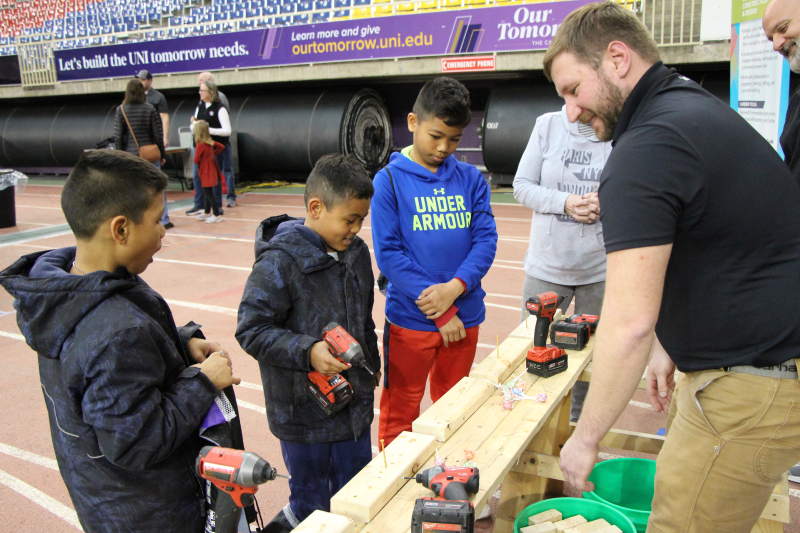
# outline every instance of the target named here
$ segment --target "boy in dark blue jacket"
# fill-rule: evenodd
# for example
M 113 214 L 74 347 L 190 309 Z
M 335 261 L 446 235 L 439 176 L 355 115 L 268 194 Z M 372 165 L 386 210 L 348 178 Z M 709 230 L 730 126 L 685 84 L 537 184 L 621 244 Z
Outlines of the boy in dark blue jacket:
M 408 126 L 413 135 L 413 145 L 392 156 L 388 165 L 375 176 L 372 225 L 374 250 L 379 268 L 389 281 L 386 304 L 386 323 L 383 342 L 386 373 L 381 399 L 379 436 L 387 445 L 403 431 L 410 430 L 417 416 L 429 373 L 431 378 L 431 396 L 434 402 L 470 372 L 476 349 L 479 325 L 485 318 L 484 295 L 480 284 L 494 260 L 497 242 L 497 232 L 490 204 L 490 191 L 481 173 L 473 166 L 456 160 L 453 154 L 471 117 L 469 92 L 458 80 L 439 78 L 425 83 L 408 118 Z
M 19 328 L 38 357 L 40 375 L 58 466 L 85 532 L 203 532 L 206 522 L 204 487 L 194 472 L 194 462 L 203 443 L 198 432 L 219 390 L 239 381 L 231 375 L 230 361 L 220 353 L 219 344 L 204 340 L 196 324 L 177 329 L 167 303 L 139 277 L 161 247 L 163 202 L 162 195 L 168 178 L 151 164 L 125 152 L 101 150 L 82 155 L 62 189 L 62 207 L 78 246 L 26 255 L 0 274 L 0 284 L 14 296 Z
M 273 520 L 268 531 L 291 530 L 315 510 L 329 510 L 331 497 L 372 459 L 370 428 L 372 422 L 375 380 L 365 369 L 345 365 L 334 358 L 321 338 L 323 329 L 331 322 L 338 322 L 359 342 L 369 365 L 379 376 L 380 360 L 372 312 L 374 297 L 374 279 L 368 246 L 357 235 L 369 211 L 373 188 L 367 173 L 352 156 L 330 155 L 320 159 L 307 180 L 305 194 L 307 217 L 303 220 L 284 215 L 268 218 L 259 225 L 256 237 L 256 262 L 246 285 L 240 306 L 236 337 L 244 350 L 259 361 L 270 430 L 280 441 L 285 463 L 291 475 L 289 504 Z M 308 373 L 313 370 L 329 375 L 341 372 L 353 388 L 353 398 L 344 409 L 327 416 L 308 390 Z

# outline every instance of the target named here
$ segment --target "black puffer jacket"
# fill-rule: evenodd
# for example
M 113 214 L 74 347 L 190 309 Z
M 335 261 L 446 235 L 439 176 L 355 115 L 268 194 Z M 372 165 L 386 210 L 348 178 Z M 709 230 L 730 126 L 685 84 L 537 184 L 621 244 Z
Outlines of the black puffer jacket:
M 320 237 L 304 226 L 302 220 L 282 215 L 264 220 L 258 228 L 255 247 L 257 259 L 247 283 L 239 309 L 236 337 L 243 349 L 259 361 L 270 429 L 280 440 L 308 443 L 340 441 L 360 437 L 373 421 L 374 379 L 363 369 L 354 367 L 343 373 L 353 388 L 354 397 L 345 409 L 328 417 L 307 391 L 310 347 L 321 340 L 322 329 L 333 321 L 338 322 L 359 342 L 372 369 L 380 370 L 380 359 L 372 314 L 374 279 L 369 251 L 365 242 L 356 236 L 346 252 L 340 252 L 339 262 L 326 253 Z
M 0 284 L 15 297 L 18 324 L 29 345 L 37 352 L 41 383 L 50 421 L 51 436 L 59 468 L 85 532 L 203 532 L 205 521 L 204 496 L 198 479 L 194 474 L 194 460 L 202 444 L 197 431 L 217 393 L 211 381 L 190 364 L 184 347 L 198 326 L 176 329 L 168 304 L 142 280 L 122 269 L 79 276 L 67 274 L 76 254 L 74 247 L 26 255 L 0 274 Z
M 154 106 L 146 103 L 142 104 L 124 104 L 117 108 L 115 118 L 115 148 L 135 155 L 139 154 L 136 141 L 142 146 L 152 144 L 158 145 L 163 160 L 165 156 L 165 150 L 163 136 L 163 126 L 159 115 Z M 123 106 L 136 138 L 131 134 L 121 110 Z

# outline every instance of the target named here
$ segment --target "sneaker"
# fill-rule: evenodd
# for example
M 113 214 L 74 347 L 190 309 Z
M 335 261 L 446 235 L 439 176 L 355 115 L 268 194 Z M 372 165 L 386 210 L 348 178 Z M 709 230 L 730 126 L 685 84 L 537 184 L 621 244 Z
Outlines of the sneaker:
M 219 216 L 221 216 L 225 214 L 223 209 L 220 209 L 219 212 Z
M 788 480 L 796 483 L 800 483 L 800 463 L 799 463 L 789 469 L 788 476 Z
M 206 213 L 202 212 L 201 213 L 196 215 L 196 218 L 199 220 L 203 220 L 207 219 L 210 215 Z
M 195 216 L 200 214 L 204 212 L 202 208 L 194 208 L 184 213 L 188 216 Z
M 216 216 L 212 215 L 207 218 L 206 218 L 205 222 L 208 224 L 218 223 L 223 221 L 223 220 L 220 216 Z
M 228 198 L 226 207 L 233 208 L 231 207 L 236 207 L 236 200 L 234 199 L 229 199 Z
M 170 222 L 167 222 L 169 223 L 163 225 L 164 229 L 167 230 L 168 230 L 174 227 L 174 223 Z

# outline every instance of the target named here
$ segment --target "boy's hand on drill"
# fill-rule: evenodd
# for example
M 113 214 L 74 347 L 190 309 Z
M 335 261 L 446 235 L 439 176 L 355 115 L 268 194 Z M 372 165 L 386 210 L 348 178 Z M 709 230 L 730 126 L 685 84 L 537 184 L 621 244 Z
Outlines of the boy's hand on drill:
M 210 355 L 215 352 L 223 352 L 219 343 L 199 338 L 191 338 L 187 344 L 187 349 L 189 357 L 196 363 L 202 363 Z
M 219 391 L 233 384 L 239 384 L 241 379 L 232 375 L 231 360 L 220 352 L 213 352 L 206 360 L 199 364 L 193 366 L 200 368 L 200 371 L 207 376 Z
M 455 278 L 446 283 L 436 284 L 423 290 L 416 302 L 419 308 L 429 319 L 434 320 L 440 317 L 452 306 L 454 301 L 464 292 L 464 288 L 460 281 Z
M 318 342 L 313 345 L 310 352 L 310 364 L 313 369 L 324 375 L 331 375 L 348 370 L 352 366 L 342 362 L 336 358 L 331 354 L 329 346 L 326 342 Z
M 443 338 L 444 346 L 448 347 L 450 342 L 457 342 L 467 337 L 463 323 L 457 315 L 454 315 L 452 319 L 446 324 L 443 327 L 439 328 Z

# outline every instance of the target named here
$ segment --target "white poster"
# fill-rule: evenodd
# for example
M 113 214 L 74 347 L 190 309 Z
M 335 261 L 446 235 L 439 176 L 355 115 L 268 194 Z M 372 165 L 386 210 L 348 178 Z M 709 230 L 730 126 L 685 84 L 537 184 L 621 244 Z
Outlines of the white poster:
M 738 54 L 738 112 L 779 152 L 779 137 L 784 118 L 785 109 L 782 110 L 782 78 L 784 74 L 785 59 L 772 49 L 772 43 L 768 41 L 762 28 L 761 19 L 758 19 L 739 23 Z

